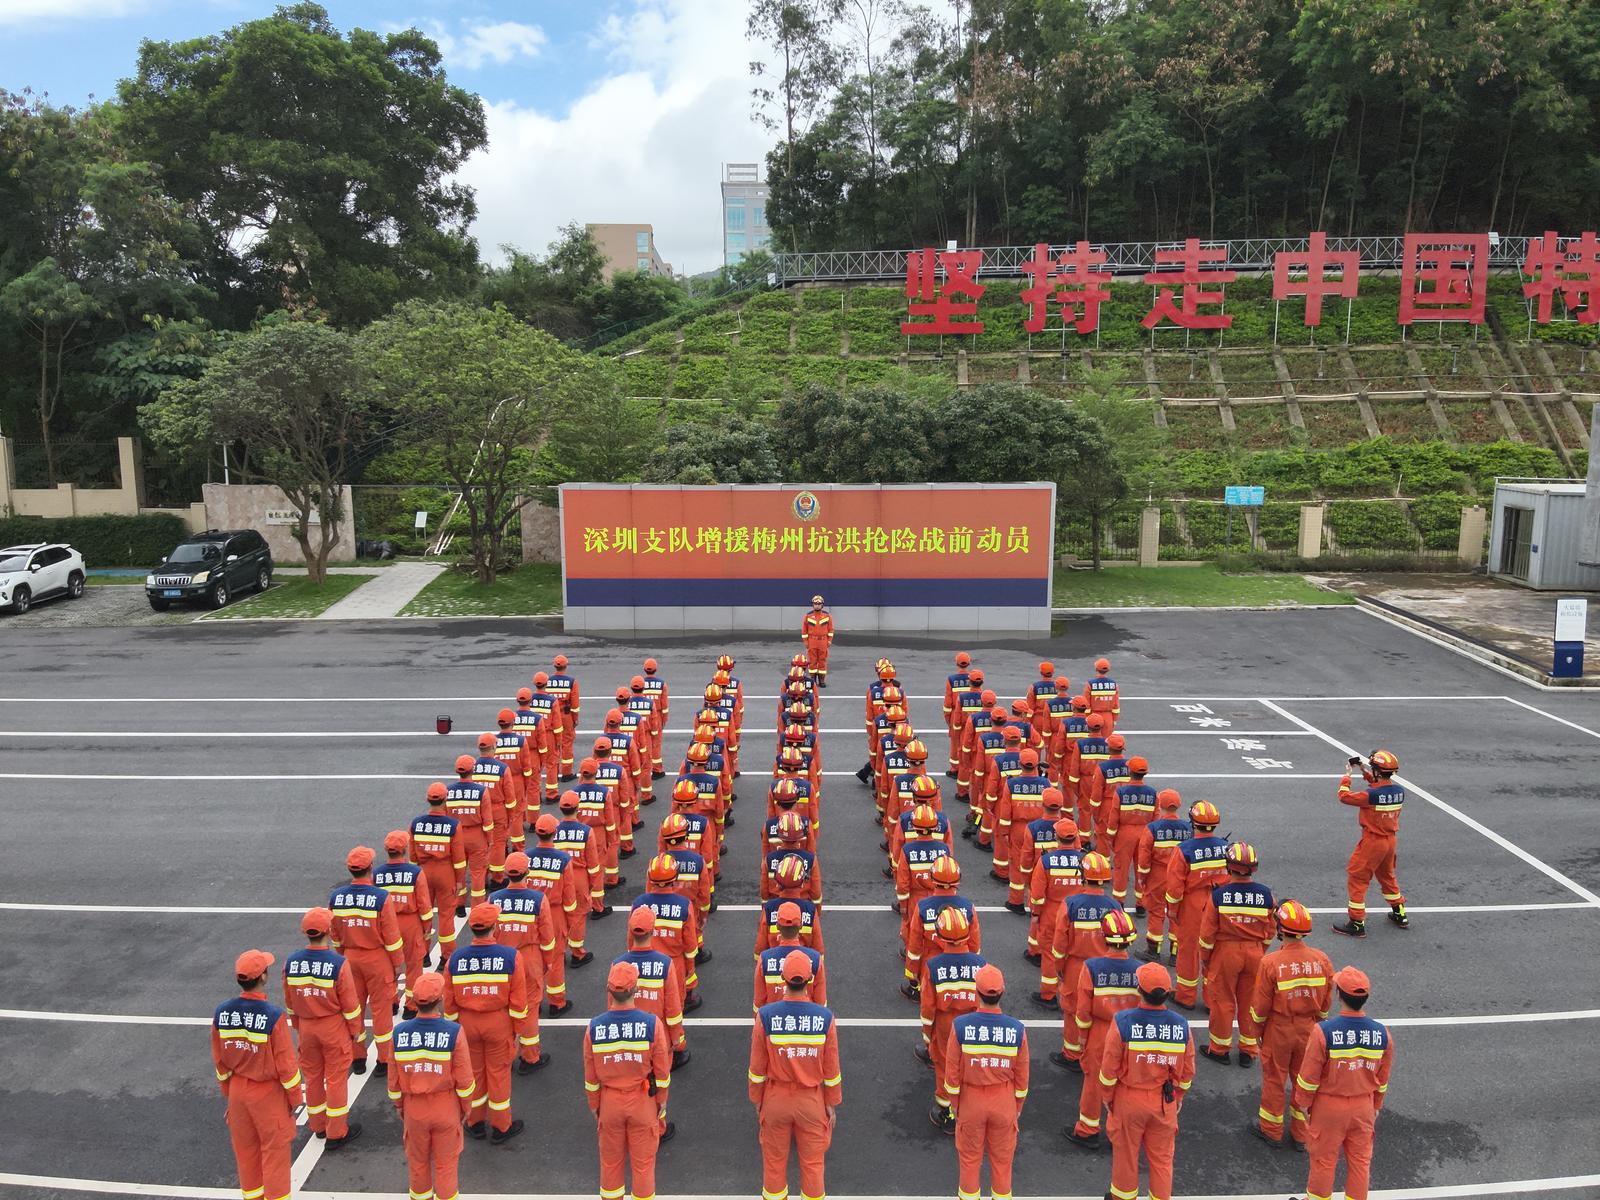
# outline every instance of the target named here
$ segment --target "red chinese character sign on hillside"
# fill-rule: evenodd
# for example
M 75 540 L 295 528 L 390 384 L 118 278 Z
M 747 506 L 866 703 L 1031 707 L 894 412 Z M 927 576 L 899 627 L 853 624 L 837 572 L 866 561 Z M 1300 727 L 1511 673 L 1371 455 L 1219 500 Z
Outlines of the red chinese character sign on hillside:
M 1075 246 L 1052 259 L 1047 244 L 1035 244 L 1033 258 L 1023 267 L 1032 282 L 1020 291 L 1020 299 L 1029 309 L 1024 328 L 1030 333 L 1041 333 L 1046 327 L 1049 305 L 1057 304 L 1063 325 L 1070 324 L 1080 335 L 1097 331 L 1101 305 L 1112 298 L 1108 285 L 1113 275 L 1094 269 L 1108 261 L 1104 253 L 1091 250 L 1088 241 L 1078 241 Z
M 1543 237 L 1530 239 L 1523 272 L 1532 279 L 1521 286 L 1524 296 L 1535 300 L 1535 322 L 1542 325 L 1551 323 L 1554 296 L 1559 291 L 1568 310 L 1573 312 L 1580 324 L 1600 324 L 1600 243 L 1594 231 L 1586 231 L 1562 247 L 1555 231 L 1547 231 Z
M 1156 270 L 1146 274 L 1143 279 L 1158 289 L 1152 308 L 1140 322 L 1145 328 L 1152 329 L 1166 321 L 1188 330 L 1221 330 L 1231 327 L 1232 317 L 1223 312 L 1203 313 L 1198 309 L 1225 304 L 1225 291 L 1205 291 L 1207 285 L 1232 283 L 1237 277 L 1237 272 L 1205 268 L 1207 264 L 1226 261 L 1227 251 L 1224 247 L 1202 247 L 1198 238 L 1186 239 L 1182 250 L 1157 250 L 1155 254 Z M 1181 298 L 1175 303 L 1174 290 L 1181 287 Z M 1177 266 L 1178 271 L 1162 271 L 1162 266 Z
M 1404 240 L 1398 323 L 1404 327 L 1420 321 L 1484 323 L 1490 250 L 1488 234 L 1406 234 Z
M 982 263 L 982 251 L 937 251 L 931 248 L 910 252 L 907 257 L 905 295 L 912 301 L 908 306 L 908 318 L 933 317 L 932 321 L 906 321 L 901 324 L 902 334 L 912 335 L 983 333 L 984 322 L 975 319 L 961 320 L 956 318 L 976 318 L 977 302 L 987 288 L 975 280 Z M 942 287 L 938 276 L 941 267 L 944 273 Z M 956 296 L 971 297 L 958 303 Z
M 1352 300 L 1358 294 L 1359 256 L 1355 251 L 1327 251 L 1325 232 L 1310 233 L 1307 252 L 1282 251 L 1274 255 L 1273 285 L 1272 298 L 1277 301 L 1304 296 L 1305 304 L 1303 322 L 1306 327 L 1315 327 L 1321 324 L 1323 298 L 1328 295 Z M 1300 273 L 1305 274 L 1303 279 L 1293 278 Z

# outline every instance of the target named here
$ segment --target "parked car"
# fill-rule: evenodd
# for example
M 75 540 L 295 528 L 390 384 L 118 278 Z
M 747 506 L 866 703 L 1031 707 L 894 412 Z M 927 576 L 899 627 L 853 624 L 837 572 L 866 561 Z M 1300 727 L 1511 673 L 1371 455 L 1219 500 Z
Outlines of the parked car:
M 0 549 L 0 609 L 9 608 L 18 613 L 26 612 L 35 602 L 59 596 L 75 599 L 83 596 L 86 576 L 84 560 L 79 552 L 66 544 L 21 544 Z
M 174 603 L 203 603 L 213 608 L 224 608 L 234 596 L 253 590 L 264 591 L 270 586 L 274 563 L 264 538 L 255 530 L 208 530 L 185 539 L 146 579 L 146 596 L 152 609 L 163 612 Z

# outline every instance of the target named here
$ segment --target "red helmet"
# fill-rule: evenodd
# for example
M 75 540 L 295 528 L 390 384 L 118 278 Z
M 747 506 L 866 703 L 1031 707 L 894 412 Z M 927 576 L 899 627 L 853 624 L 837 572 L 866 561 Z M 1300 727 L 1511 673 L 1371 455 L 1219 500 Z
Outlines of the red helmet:
M 798 784 L 794 779 L 785 777 L 776 781 L 770 789 L 770 795 L 777 800 L 788 798 L 798 798 L 799 793 Z
M 914 777 L 911 786 L 912 796 L 919 801 L 938 796 L 939 788 L 937 781 L 926 775 Z
M 719 671 L 730 672 L 735 665 L 735 661 L 732 656 L 725 653 L 718 656 L 716 662 L 716 666 Z
M 776 882 L 782 887 L 794 888 L 804 883 L 807 873 L 806 862 L 797 854 L 786 854 L 781 858 L 775 871 Z
M 679 779 L 673 786 L 671 796 L 673 801 L 686 803 L 696 801 L 699 795 L 698 789 L 694 781 L 687 779 Z
M 686 755 L 688 761 L 697 764 L 708 763 L 711 753 L 710 745 L 697 740 L 688 747 Z
M 922 831 L 936 830 L 938 824 L 938 814 L 932 806 L 927 804 L 917 804 L 913 809 L 911 823 L 914 829 Z
M 677 860 L 670 854 L 662 853 L 653 857 L 648 864 L 648 880 L 653 883 L 668 883 L 676 881 L 678 874 Z
M 1133 920 L 1121 909 L 1113 909 L 1102 916 L 1100 924 L 1103 938 L 1108 945 L 1125 946 L 1130 945 L 1137 933 Z
M 663 839 L 670 841 L 676 841 L 687 837 L 689 832 L 689 826 L 685 817 L 680 813 L 670 813 L 662 822 L 660 833 Z
M 796 771 L 803 769 L 805 764 L 805 757 L 802 751 L 796 746 L 785 746 L 779 756 L 779 763 L 785 770 Z
M 799 724 L 792 723 L 785 726 L 783 734 L 785 742 L 803 743 L 807 735 L 805 727 Z
M 797 842 L 803 839 L 805 832 L 803 818 L 797 813 L 791 811 L 782 813 L 779 817 L 777 823 L 777 832 L 780 839 L 785 842 Z
M 1258 853 L 1252 845 L 1246 842 L 1237 842 L 1229 845 L 1225 853 L 1227 868 L 1230 873 L 1245 875 L 1253 873 L 1259 863 Z

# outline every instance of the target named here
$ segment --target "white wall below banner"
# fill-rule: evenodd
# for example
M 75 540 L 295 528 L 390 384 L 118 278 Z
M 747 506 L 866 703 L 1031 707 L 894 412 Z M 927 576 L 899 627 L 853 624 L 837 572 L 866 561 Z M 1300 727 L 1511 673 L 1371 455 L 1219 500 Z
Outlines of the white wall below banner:
M 219 529 L 255 529 L 266 539 L 276 564 L 304 564 L 305 558 L 292 533 L 295 511 L 279 487 L 258 484 L 208 484 L 202 487 L 208 526 Z M 346 485 L 343 490 L 344 519 L 340 522 L 331 555 L 333 561 L 354 560 L 355 546 L 352 490 Z M 320 517 L 313 516 L 318 527 L 312 531 L 312 544 L 316 545 L 320 536 Z

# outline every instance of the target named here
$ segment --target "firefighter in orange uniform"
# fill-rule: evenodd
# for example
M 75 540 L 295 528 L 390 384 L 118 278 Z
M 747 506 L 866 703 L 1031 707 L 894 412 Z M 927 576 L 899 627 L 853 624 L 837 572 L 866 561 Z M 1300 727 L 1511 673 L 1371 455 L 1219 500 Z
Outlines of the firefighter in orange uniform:
M 835 632 L 833 617 L 824 607 L 823 597 L 815 594 L 811 601 L 811 610 L 805 615 L 802 625 L 802 631 L 807 657 L 806 665 L 812 679 L 818 687 L 827 687 L 828 655 Z
M 796 949 L 781 964 L 787 992 L 783 1000 L 760 1007 L 755 1018 L 748 1071 L 750 1101 L 757 1106 L 763 1162 L 763 1200 L 788 1200 L 788 1167 L 791 1143 L 799 1160 L 802 1196 L 807 1200 L 825 1200 L 825 1156 L 833 1134 L 842 1085 L 838 1040 L 832 1011 L 805 998 L 812 979 L 812 962 L 805 954 Z
M 589 1020 L 584 1037 L 585 1088 L 589 1106 L 596 1119 L 599 1147 L 599 1194 L 603 1200 L 621 1200 L 627 1190 L 627 1176 L 631 1168 L 632 1196 L 637 1200 L 654 1200 L 656 1158 L 659 1144 L 675 1135 L 675 1126 L 665 1118 L 673 1064 L 665 1021 L 635 1006 L 639 969 L 628 961 L 611 965 L 607 978 L 608 1010 Z
M 388 860 L 374 868 L 373 883 L 387 893 L 394 908 L 403 943 L 403 954 L 408 985 L 403 998 L 403 1015 L 408 1019 L 415 1015 L 409 985 L 422 971 L 428 957 L 428 929 L 435 915 L 428 882 L 421 869 L 409 860 L 409 833 L 405 830 L 394 830 L 385 835 L 384 846 Z
M 775 921 L 778 931 L 776 943 L 758 952 L 753 982 L 753 1011 L 758 1011 L 762 1005 L 783 1000 L 787 993 L 787 985 L 782 972 L 783 964 L 790 953 L 797 950 L 812 960 L 813 979 L 805 997 L 821 1005 L 827 1004 L 825 966 L 822 952 L 806 945 L 802 937 L 803 915 L 798 903 L 784 900 L 777 907 Z
M 561 707 L 563 732 L 561 737 L 559 782 L 571 782 L 575 777 L 573 770 L 573 756 L 574 742 L 580 711 L 580 695 L 578 681 L 567 671 L 569 663 L 565 655 L 557 654 L 552 663 L 553 670 L 548 679 L 547 690 L 556 697 Z
M 454 917 L 465 915 L 465 900 L 467 892 L 467 856 L 459 821 L 450 815 L 445 805 L 447 789 L 443 783 L 436 782 L 429 785 L 426 793 L 428 808 L 426 812 L 413 819 L 410 825 L 410 856 L 423 870 L 435 908 L 436 932 L 442 959 L 453 947 L 455 936 Z
M 1180 1007 L 1193 1010 L 1200 981 L 1200 931 L 1211 903 L 1212 889 L 1225 873 L 1227 841 L 1214 832 L 1220 823 L 1220 811 L 1210 801 L 1200 801 L 1191 806 L 1188 814 L 1195 835 L 1180 844 L 1172 854 L 1164 888 L 1170 928 L 1174 939 L 1177 985 L 1173 1001 Z
M 1116 1013 L 1108 1027 L 1102 1056 L 1096 1069 L 1110 1115 L 1106 1127 L 1114 1150 L 1109 1195 L 1116 1200 L 1137 1200 L 1139 1193 L 1139 1157 L 1142 1150 L 1148 1164 L 1151 1200 L 1171 1200 L 1174 1150 L 1180 1109 L 1190 1087 L 1195 1069 L 1194 1047 L 1186 1021 L 1165 1006 L 1171 994 L 1171 978 L 1164 966 L 1147 962 L 1135 972 L 1138 1005 Z
M 1340 780 L 1338 797 L 1341 802 L 1358 808 L 1361 837 L 1347 865 L 1348 922 L 1334 925 L 1335 931 L 1350 937 L 1365 937 L 1366 891 L 1375 874 L 1383 897 L 1390 907 L 1388 919 L 1399 928 L 1408 929 L 1410 924 L 1395 870 L 1398 832 L 1405 789 L 1393 779 L 1399 768 L 1398 758 L 1384 749 L 1373 752 L 1369 765 L 1363 765 L 1358 757 L 1350 760 L 1350 768 L 1360 768 L 1367 788 L 1354 791 L 1348 771 Z
M 1105 825 L 1105 843 L 1102 849 L 1111 857 L 1113 865 L 1113 896 L 1126 907 L 1130 878 L 1134 881 L 1135 902 L 1139 904 L 1142 888 L 1138 882 L 1137 861 L 1145 828 L 1155 819 L 1158 800 L 1158 792 L 1144 781 L 1150 766 L 1144 757 L 1134 756 L 1127 760 L 1128 779 L 1111 790 L 1102 802 L 1102 815 Z
M 929 1115 L 935 1127 L 948 1134 L 955 1133 L 955 1117 L 951 1107 L 951 1092 L 946 1088 L 945 1070 L 949 1060 L 950 1034 L 956 1018 L 975 1009 L 978 1002 L 975 981 L 976 972 L 987 964 L 984 958 L 968 946 L 969 924 L 966 914 L 960 908 L 950 907 L 939 912 L 935 924 L 934 938 L 936 950 L 924 963 L 920 991 L 920 1017 L 924 1044 L 915 1051 L 916 1056 L 934 1069 L 935 1105 Z
M 532 745 L 534 734 L 516 729 L 517 715 L 512 709 L 502 708 L 496 715 L 497 730 L 493 755 L 505 764 L 506 771 L 505 780 L 512 803 L 508 806 L 506 837 L 511 849 L 521 849 L 525 841 L 524 825 L 529 811 L 537 809 L 539 802 L 538 782 L 536 776 L 538 757 Z
M 659 667 L 655 658 L 647 658 L 643 665 L 645 686 L 644 693 L 652 698 L 655 704 L 655 720 L 657 728 L 665 730 L 668 721 L 670 700 L 667 681 L 657 674 Z M 662 779 L 665 774 L 661 757 L 660 738 L 651 749 L 651 775 L 653 779 Z
M 613 960 L 613 965 L 627 962 L 639 972 L 634 1005 L 665 1021 L 672 1050 L 672 1070 L 677 1071 L 690 1060 L 683 1023 L 683 981 L 676 964 L 670 956 L 652 948 L 655 926 L 655 915 L 648 907 L 638 907 L 629 912 L 627 924 L 627 952 Z
M 466 1036 L 474 1074 L 474 1090 L 467 1120 L 467 1135 L 479 1140 L 487 1135 L 486 1123 L 493 1128 L 491 1140 L 500 1144 L 523 1130 L 524 1122 L 511 1116 L 511 1064 L 515 1050 L 517 1030 L 527 1021 L 529 1010 L 524 974 L 518 962 L 518 952 L 495 941 L 500 910 L 496 905 L 485 902 L 474 905 L 467 918 L 473 941 L 457 948 L 445 963 L 443 999 L 444 1017 L 460 1023 Z
M 467 860 L 467 868 L 471 903 L 481 900 L 486 893 L 490 843 L 497 836 L 489 787 L 471 779 L 476 761 L 473 756 L 463 754 L 456 758 L 454 766 L 458 779 L 447 786 L 446 809 L 457 820 Z
M 1307 1200 L 1331 1200 L 1335 1170 L 1341 1151 L 1346 1159 L 1345 1200 L 1367 1200 L 1375 1124 L 1386 1098 L 1393 1062 L 1393 1042 L 1387 1026 L 1361 1013 L 1370 996 L 1370 981 L 1360 969 L 1346 965 L 1332 977 L 1340 1002 L 1340 1014 L 1312 1026 L 1296 1076 L 1292 1107 L 1297 1116 L 1303 1115 L 1308 1129 L 1309 1172 L 1306 1188 Z
M 494 832 L 489 841 L 486 887 L 499 887 L 503 881 L 505 856 L 508 844 L 508 831 L 512 813 L 517 810 L 512 791 L 512 773 L 509 767 L 495 755 L 497 734 L 483 733 L 477 739 L 478 752 L 470 778 L 484 786 L 489 802 L 489 811 L 494 824 Z
M 1079 847 L 1079 832 L 1073 818 L 1062 816 L 1053 825 L 1055 844 L 1039 852 L 1030 877 L 1029 904 L 1032 915 L 1026 959 L 1042 967 L 1044 953 L 1048 952 L 1054 940 L 1056 926 L 1066 899 L 1084 889 L 1082 866 L 1083 851 Z
M 780 933 L 776 915 L 778 909 L 785 902 L 794 902 L 801 912 L 800 936 L 802 943 L 819 951 L 824 949 L 820 923 L 821 905 L 804 895 L 808 887 L 804 861 L 795 856 L 780 864 L 775 877 L 777 895 L 762 903 L 755 947 L 757 955 L 775 943 Z
M 1250 1067 L 1260 1052 L 1244 1008 L 1253 993 L 1265 946 L 1273 937 L 1275 900 L 1270 889 L 1251 878 L 1258 865 L 1258 854 L 1250 843 L 1230 843 L 1225 855 L 1227 877 L 1212 890 L 1212 902 L 1203 919 L 1200 937 L 1201 965 L 1210 1020 L 1208 1045 L 1199 1052 L 1218 1063 L 1229 1063 L 1236 1014 L 1240 1028 L 1240 1067 Z
M 1172 858 L 1178 847 L 1194 835 L 1189 820 L 1178 816 L 1182 798 L 1177 790 L 1169 788 L 1157 792 L 1157 817 L 1143 829 L 1136 857 L 1136 893 L 1139 908 L 1147 915 L 1145 946 L 1138 955 L 1146 961 L 1157 961 L 1162 953 L 1168 913 L 1165 897 L 1165 882 Z
M 1137 1003 L 1136 964 L 1129 959 L 1128 948 L 1137 936 L 1137 929 L 1128 913 L 1115 909 L 1101 917 L 1101 936 L 1106 953 L 1087 959 L 1080 974 L 1074 1006 L 1074 1020 L 1084 1044 L 1083 1062 L 1091 1068 L 1096 1068 L 1103 1054 L 1106 1035 L 1115 1014 Z M 1076 1123 L 1063 1131 L 1072 1142 L 1087 1149 L 1099 1149 L 1104 1098 L 1098 1069 L 1085 1069 Z
M 959 696 L 969 689 L 971 681 L 968 669 L 972 662 L 970 654 L 963 651 L 955 655 L 955 672 L 947 676 L 943 707 L 945 727 L 949 736 L 949 760 L 948 773 L 950 777 L 955 777 L 958 765 L 957 754 L 964 715 L 959 710 Z
M 1286 1132 L 1284 1127 L 1285 1089 L 1290 1077 L 1299 1071 L 1312 1026 L 1327 1018 L 1331 1006 L 1333 967 L 1328 955 L 1304 942 L 1314 926 L 1310 912 L 1298 901 L 1284 900 L 1274 913 L 1281 946 L 1263 957 L 1248 1004 L 1249 1029 L 1260 1045 L 1262 1080 L 1258 1119 L 1250 1127 L 1251 1134 L 1272 1144 L 1304 1153 L 1307 1133 L 1304 1117 L 1296 1114 Z
M 997 1200 L 1010 1200 L 1013 1161 L 1020 1119 L 1029 1089 L 1029 1050 L 1023 1022 L 1002 1014 L 1000 1006 L 1005 984 L 1000 968 L 987 963 L 976 972 L 977 1010 L 956 1019 L 952 1029 L 945 1072 L 945 1088 L 955 1110 L 955 1137 L 959 1163 L 958 1200 L 979 1200 L 981 1163 L 986 1154 L 990 1161 L 991 1193 Z
M 568 788 L 559 799 L 560 818 L 552 842 L 553 847 L 569 855 L 575 865 L 575 876 L 580 886 L 573 912 L 567 915 L 567 943 L 576 966 L 584 954 L 588 920 L 592 914 L 604 915 L 604 865 L 599 844 L 604 832 L 599 833 L 581 818 L 582 799 L 577 791 Z
M 652 947 L 672 957 L 684 981 L 684 1012 L 692 1012 L 703 1002 L 696 990 L 699 982 L 696 965 L 701 943 L 698 914 L 693 901 L 679 890 L 677 861 L 671 854 L 656 854 L 647 865 L 647 891 L 635 900 L 630 909 L 647 908 L 655 915 Z
M 240 995 L 219 1005 L 214 1012 L 211 1040 L 215 1073 L 227 1105 L 226 1114 L 244 1200 L 287 1200 L 291 1192 L 290 1151 L 295 1132 L 294 1110 L 303 1102 L 302 1076 L 286 1013 L 266 1000 L 267 973 L 275 957 L 254 948 L 239 955 L 234 968 Z
M 307 1123 L 317 1138 L 328 1138 L 328 1149 L 336 1149 L 360 1134 L 361 1125 L 349 1122 L 348 1076 L 355 1056 L 365 1057 L 365 1028 L 353 973 L 344 957 L 331 949 L 328 939 L 332 924 L 332 911 L 319 907 L 307 910 L 300 925 L 307 938 L 307 946 L 285 958 L 283 983 L 285 1007 L 298 1038 L 300 1061 L 304 1076 Z
M 408 1162 L 410 1196 L 419 1200 L 455 1200 L 458 1195 L 458 1164 L 463 1145 L 463 1121 L 469 1116 L 475 1083 L 468 1041 L 460 1025 L 443 1017 L 444 975 L 429 971 L 418 977 L 411 990 L 419 1015 L 395 1027 L 395 1072 L 388 1081 L 388 1094 L 403 1124 L 403 1142 Z
M 375 855 L 371 847 L 357 846 L 347 856 L 346 863 L 352 877 L 351 882 L 332 891 L 329 906 L 333 916 L 331 935 L 334 948 L 345 955 L 353 971 L 357 997 L 369 1012 L 378 1056 L 377 1074 L 384 1074 L 391 1059 L 391 1033 L 397 1001 L 397 982 L 404 979 L 403 943 L 393 904 L 385 891 L 372 884 L 372 867 Z M 355 1067 L 358 1073 L 365 1070 L 364 1059 Z
M 508 885 L 490 895 L 488 903 L 499 909 L 495 944 L 513 949 L 523 978 L 528 1017 L 516 1028 L 519 1051 L 518 1074 L 528 1074 L 547 1065 L 550 1057 L 542 1052 L 539 1025 L 539 1008 L 544 998 L 546 963 L 552 959 L 559 960 L 563 952 L 556 931 L 558 925 L 550 895 L 529 883 L 527 855 L 522 852 L 515 852 L 507 859 Z
M 1120 716 L 1120 696 L 1117 683 L 1110 676 L 1111 663 L 1104 657 L 1095 660 L 1095 676 L 1087 681 L 1082 696 L 1087 701 L 1090 714 L 1101 714 L 1105 719 L 1104 734 L 1108 736 L 1114 731 L 1116 721 Z

